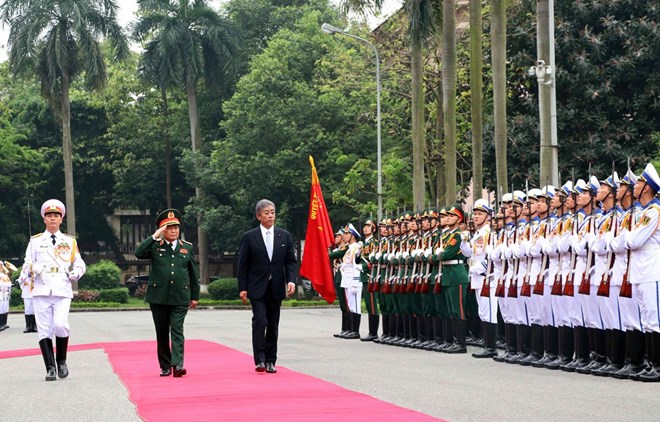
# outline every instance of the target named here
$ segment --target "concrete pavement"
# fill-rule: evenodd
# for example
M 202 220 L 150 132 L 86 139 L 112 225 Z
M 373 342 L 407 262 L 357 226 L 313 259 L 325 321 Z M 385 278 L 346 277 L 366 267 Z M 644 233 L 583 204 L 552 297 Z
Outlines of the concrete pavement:
M 452 421 L 504 420 L 509 421 L 615 421 L 656 421 L 660 412 L 660 385 L 617 380 L 499 363 L 489 360 L 477 360 L 468 355 L 451 355 L 333 338 L 332 334 L 339 328 L 340 321 L 338 309 L 283 309 L 280 326 L 279 365 L 326 380 L 398 405 Z M 122 383 L 113 372 L 102 350 L 71 352 L 69 358 L 70 378 L 53 382 L 44 382 L 45 370 L 40 356 L 0 360 L 0 378 L 6 394 L 0 414 L 1 420 L 20 421 L 42 420 L 50 416 L 69 421 L 124 421 L 139 420 Z M 149 311 L 109 311 L 105 312 L 74 312 L 70 316 L 72 331 L 70 344 L 155 339 Z M 186 338 L 212 340 L 251 355 L 250 327 L 251 315 L 249 310 L 196 310 L 189 313 L 186 322 Z M 38 348 L 36 334 L 23 334 L 23 316 L 12 314 L 9 319 L 10 329 L 0 333 L 0 350 Z M 145 356 L 145 365 L 153 365 L 155 377 L 159 370 L 154 350 L 154 356 Z M 365 420 L 367 415 L 361 415 L 353 420 Z M 305 391 L 300 391 L 301 400 L 305 400 Z

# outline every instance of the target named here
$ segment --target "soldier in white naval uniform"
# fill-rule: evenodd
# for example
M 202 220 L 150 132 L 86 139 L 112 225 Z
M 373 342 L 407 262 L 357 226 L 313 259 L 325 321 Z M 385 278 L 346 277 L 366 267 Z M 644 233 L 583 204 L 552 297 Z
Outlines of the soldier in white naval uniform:
M 26 251 L 21 277 L 32 280 L 33 284 L 32 296 L 35 311 L 39 342 L 47 372 L 46 381 L 54 381 L 56 377 L 65 378 L 69 375 L 66 360 L 69 335 L 68 315 L 73 294 L 71 282 L 76 281 L 86 272 L 86 266 L 80 255 L 75 237 L 63 234 L 59 229 L 66 211 L 64 204 L 59 200 L 49 199 L 42 205 L 41 212 L 46 228 L 44 232 L 31 238 Z M 56 339 L 57 357 L 54 356 L 52 338 L 53 334 Z

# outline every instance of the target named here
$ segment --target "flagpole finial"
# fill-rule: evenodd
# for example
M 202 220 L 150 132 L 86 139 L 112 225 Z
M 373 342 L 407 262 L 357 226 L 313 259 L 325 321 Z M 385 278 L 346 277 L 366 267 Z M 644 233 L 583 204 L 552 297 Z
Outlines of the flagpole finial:
M 313 167 L 314 169 L 315 166 L 313 157 L 310 154 L 309 156 L 309 160 L 311 167 Z

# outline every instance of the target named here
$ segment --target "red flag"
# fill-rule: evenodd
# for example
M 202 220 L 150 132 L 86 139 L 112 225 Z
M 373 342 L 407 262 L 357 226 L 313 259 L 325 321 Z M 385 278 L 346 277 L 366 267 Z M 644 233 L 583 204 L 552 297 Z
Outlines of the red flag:
M 327 209 L 323 197 L 313 158 L 310 155 L 309 159 L 312 170 L 312 181 L 310 195 L 310 203 L 306 236 L 303 257 L 300 269 L 300 274 L 311 281 L 314 288 L 329 304 L 333 303 L 336 297 L 334 282 L 329 259 L 328 250 L 334 243 L 334 236 Z

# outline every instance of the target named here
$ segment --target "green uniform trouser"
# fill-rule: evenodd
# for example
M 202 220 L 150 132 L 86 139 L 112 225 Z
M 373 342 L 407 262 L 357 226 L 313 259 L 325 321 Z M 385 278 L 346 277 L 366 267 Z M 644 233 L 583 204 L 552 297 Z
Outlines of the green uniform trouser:
M 374 292 L 368 292 L 368 282 L 362 282 L 362 296 L 364 300 L 368 315 L 379 315 L 378 304 L 378 298 L 377 300 L 378 293 Z
M 470 288 L 468 283 L 467 289 L 466 300 L 466 314 L 471 317 L 475 316 L 479 318 L 477 297 L 476 296 L 476 291 Z
M 431 282 L 430 291 L 432 296 L 432 300 L 434 305 L 435 316 L 438 316 L 442 318 L 449 318 L 449 312 L 447 303 L 446 292 L 446 288 L 442 286 L 439 293 L 434 293 L 436 284 L 441 282 L 441 278 L 436 280 L 439 269 L 437 265 L 433 267 L 431 277 Z
M 394 313 L 394 311 L 391 294 L 387 294 L 383 293 L 383 286 L 387 281 L 386 277 L 388 276 L 387 265 L 386 265 L 381 268 L 379 283 L 380 291 L 378 294 L 378 301 L 380 306 L 380 310 L 384 315 L 388 315 Z
M 341 274 L 338 270 L 334 278 L 336 293 L 337 299 L 339 302 L 341 312 L 348 312 L 349 310 L 348 305 L 346 301 L 345 289 L 340 287 L 341 283 Z
M 447 302 L 448 311 L 451 318 L 456 319 L 466 319 L 466 312 L 465 314 L 467 292 L 469 289 L 469 283 L 459 283 L 448 286 L 442 286 Z
M 161 369 L 169 369 L 174 366 L 184 366 L 184 332 L 183 328 L 188 309 L 188 305 L 167 305 L 150 303 L 150 307 L 155 328 L 157 340 L 157 352 L 159 363 Z M 171 338 L 171 351 L 170 348 L 170 336 Z

